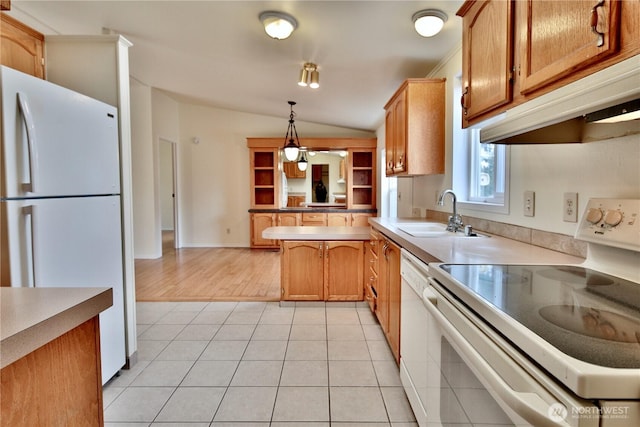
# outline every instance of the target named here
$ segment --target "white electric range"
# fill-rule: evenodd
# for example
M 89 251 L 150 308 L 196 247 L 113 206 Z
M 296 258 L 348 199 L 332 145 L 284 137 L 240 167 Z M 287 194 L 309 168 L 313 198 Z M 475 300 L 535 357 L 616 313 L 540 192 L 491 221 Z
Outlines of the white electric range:
M 588 242 L 588 257 L 581 265 L 429 264 L 430 285 L 425 291 L 423 300 L 451 344 L 458 350 L 474 372 L 507 413 L 514 411 L 513 425 L 620 426 L 640 426 L 640 200 L 590 199 L 574 237 Z M 501 371 L 502 361 L 516 365 Z

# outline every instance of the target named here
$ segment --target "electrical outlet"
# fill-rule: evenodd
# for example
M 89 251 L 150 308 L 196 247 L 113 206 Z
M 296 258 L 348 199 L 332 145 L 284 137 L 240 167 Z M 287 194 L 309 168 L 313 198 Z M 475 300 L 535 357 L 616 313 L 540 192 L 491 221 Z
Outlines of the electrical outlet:
M 423 215 L 421 215 L 421 209 L 419 207 L 416 207 L 412 208 L 412 217 L 419 218 Z
M 533 191 L 525 191 L 524 194 L 523 206 L 523 210 L 524 216 L 534 217 L 535 213 L 535 192 Z
M 578 218 L 578 193 L 572 192 L 564 193 L 563 202 L 563 221 L 576 223 Z

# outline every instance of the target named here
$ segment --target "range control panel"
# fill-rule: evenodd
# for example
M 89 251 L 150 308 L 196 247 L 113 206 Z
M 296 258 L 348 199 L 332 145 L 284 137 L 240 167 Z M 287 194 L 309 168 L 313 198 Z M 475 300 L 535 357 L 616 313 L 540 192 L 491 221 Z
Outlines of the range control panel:
M 640 251 L 640 199 L 606 199 L 594 198 L 589 200 L 582 216 L 575 235 L 576 239 L 637 251 Z

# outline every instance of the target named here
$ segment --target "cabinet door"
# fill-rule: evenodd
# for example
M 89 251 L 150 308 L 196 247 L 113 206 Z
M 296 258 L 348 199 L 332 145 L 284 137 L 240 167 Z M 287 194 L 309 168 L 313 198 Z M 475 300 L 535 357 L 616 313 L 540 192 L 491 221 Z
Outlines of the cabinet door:
M 301 215 L 297 213 L 279 213 L 278 216 L 278 226 L 300 226 L 301 222 Z
M 282 245 L 281 268 L 282 300 L 309 300 L 320 301 L 324 300 L 324 242 L 320 241 L 284 241 Z
M 362 241 L 329 241 L 325 243 L 326 253 L 324 270 L 325 280 L 325 292 L 327 301 L 363 301 L 364 252 L 364 246 Z
M 520 28 L 521 46 L 520 92 L 527 93 L 557 80 L 562 77 L 596 62 L 616 52 L 619 46 L 620 10 L 620 1 L 596 0 L 589 1 L 579 0 L 554 2 L 538 0 L 528 0 L 517 5 L 524 8 L 518 12 L 518 28 Z
M 378 269 L 377 286 L 375 289 L 377 293 L 377 301 L 375 314 L 386 336 L 388 335 L 389 325 L 389 291 L 387 277 L 387 272 L 388 266 L 387 264 L 388 256 L 387 252 L 389 243 L 388 241 L 379 241 L 380 249 L 378 260 Z
M 39 78 L 44 78 L 44 56 L 43 52 L 44 38 L 43 34 L 38 32 L 7 15 L 3 12 L 0 17 L 1 21 L 0 30 L 0 63 L 12 68 Z
M 407 136 L 406 123 L 406 88 L 397 93 L 391 104 L 388 104 L 385 119 L 385 127 L 386 137 L 385 141 L 386 159 L 386 175 L 392 175 L 406 171 L 406 140 Z
M 327 226 L 351 226 L 351 213 L 328 213 L 327 216 Z
M 369 224 L 368 219 L 373 216 L 371 215 L 373 214 L 365 213 L 352 213 L 351 216 L 351 225 L 355 227 L 364 226 L 364 227 L 369 226 Z
M 486 0 L 482 1 L 464 3 L 469 8 L 461 10 L 457 13 L 463 17 L 463 93 L 461 102 L 463 109 L 463 121 L 469 120 L 484 113 L 497 108 L 510 102 L 512 98 L 513 56 L 513 2 L 501 0 Z
M 251 247 L 266 247 L 277 248 L 279 244 L 275 241 L 270 239 L 264 239 L 262 236 L 262 232 L 267 228 L 275 225 L 275 214 L 269 213 L 253 213 L 250 218 L 251 226 Z
M 400 263 L 400 247 L 389 241 L 385 257 L 386 267 L 385 271 L 389 298 L 388 325 L 387 337 L 391 350 L 399 364 L 400 348 L 400 308 L 401 286 Z

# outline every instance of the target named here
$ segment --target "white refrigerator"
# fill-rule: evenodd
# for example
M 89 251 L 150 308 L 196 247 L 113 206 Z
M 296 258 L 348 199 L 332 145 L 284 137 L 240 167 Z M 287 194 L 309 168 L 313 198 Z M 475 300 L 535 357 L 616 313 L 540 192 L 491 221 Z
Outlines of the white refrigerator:
M 100 339 L 103 385 L 126 364 L 122 234 L 120 202 L 120 173 L 117 108 L 53 84 L 0 65 L 2 134 L 0 202 L 1 278 L 3 286 L 34 287 L 113 287 L 113 306 L 100 314 Z

